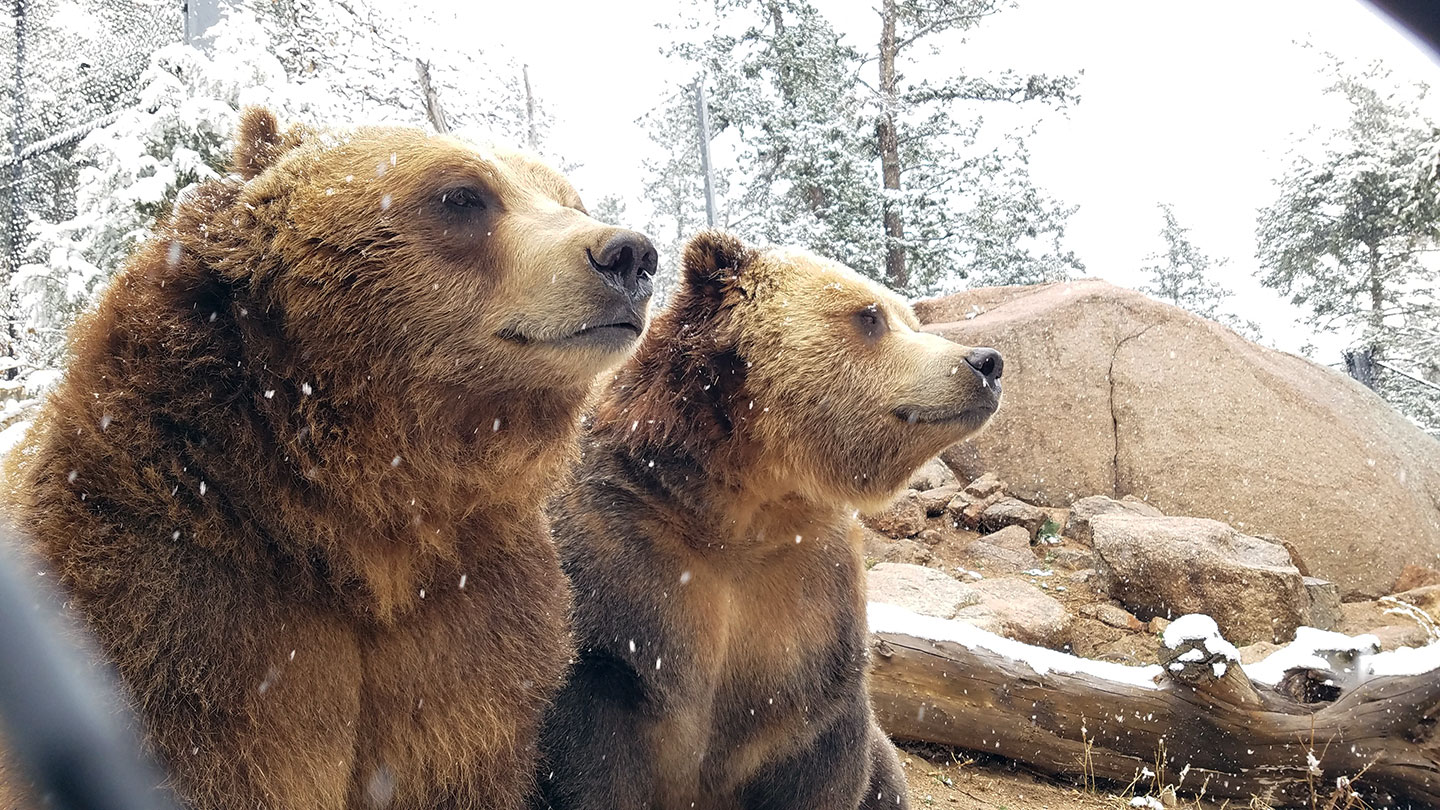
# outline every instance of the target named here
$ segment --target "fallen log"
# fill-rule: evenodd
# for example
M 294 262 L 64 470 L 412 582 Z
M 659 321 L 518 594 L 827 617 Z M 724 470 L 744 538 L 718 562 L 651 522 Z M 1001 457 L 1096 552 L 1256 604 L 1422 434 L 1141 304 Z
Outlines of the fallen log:
M 1371 808 L 1440 808 L 1440 645 L 1378 654 L 1365 640 L 1312 631 L 1306 648 L 1298 641 L 1250 670 L 1257 677 L 1269 677 L 1275 684 L 1253 681 L 1229 645 L 1202 622 L 1177 621 L 1165 635 L 1169 656 L 1164 666 L 1132 667 L 1087 660 L 1001 638 L 958 622 L 923 617 L 889 605 L 870 605 L 874 668 L 870 688 L 879 723 L 895 738 L 943 744 L 1011 759 L 1043 772 L 1090 783 L 1107 780 L 1158 793 L 1168 788 L 1209 797 L 1247 800 L 1256 796 L 1274 806 L 1306 806 L 1352 788 Z

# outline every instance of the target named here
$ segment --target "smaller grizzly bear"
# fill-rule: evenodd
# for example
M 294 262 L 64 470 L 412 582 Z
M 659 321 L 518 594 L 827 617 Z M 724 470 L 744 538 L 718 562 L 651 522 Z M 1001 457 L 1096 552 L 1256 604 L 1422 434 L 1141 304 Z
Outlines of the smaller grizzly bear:
M 569 594 L 542 510 L 546 494 L 573 459 L 580 414 L 598 374 L 630 352 L 644 327 L 656 252 L 644 236 L 592 220 L 567 180 L 529 157 L 402 128 L 364 128 L 341 134 L 281 133 L 269 112 L 249 111 L 237 138 L 235 177 L 208 183 L 182 199 L 75 331 L 73 361 L 16 459 L 12 516 L 122 680 L 154 752 L 186 806 L 206 810 L 514 808 L 530 793 L 540 716 L 567 667 Z
M 853 510 L 883 506 L 925 460 L 981 428 L 999 406 L 1001 357 L 991 349 L 963 347 L 918 330 L 918 321 L 904 301 L 845 267 L 800 250 L 755 250 L 723 232 L 705 232 L 687 245 L 678 295 L 601 397 L 573 485 L 552 506 L 553 528 L 574 592 L 577 660 L 542 730 L 541 794 L 533 805 L 559 810 L 904 808 L 904 780 L 894 748 L 875 724 L 866 688 L 868 639 L 860 536 Z

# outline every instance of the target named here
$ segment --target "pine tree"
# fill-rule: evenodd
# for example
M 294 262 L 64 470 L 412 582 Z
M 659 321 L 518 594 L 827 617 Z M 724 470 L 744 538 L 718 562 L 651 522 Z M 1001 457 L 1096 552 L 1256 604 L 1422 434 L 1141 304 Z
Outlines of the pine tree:
M 1063 278 L 1080 263 L 1060 246 L 1068 209 L 1054 202 L 1030 181 L 1024 137 L 1015 133 L 988 147 L 980 142 L 981 121 L 972 104 L 1032 100 L 1067 103 L 1073 99 L 1074 79 L 1006 74 L 994 80 L 958 77 L 941 83 L 902 83 L 909 58 L 935 36 L 973 27 L 965 8 L 994 9 L 995 3 L 888 2 L 882 15 L 888 35 L 878 57 L 848 47 L 827 19 L 807 0 L 730 0 L 717 5 L 719 33 L 688 43 L 680 30 L 671 55 L 694 76 L 703 72 L 712 89 L 709 106 L 715 142 L 731 147 L 721 223 L 759 241 L 800 244 L 837 259 L 907 294 L 921 294 L 954 287 L 966 277 L 982 283 L 1024 283 Z M 651 199 L 658 199 L 657 213 L 683 231 L 698 219 L 699 181 L 695 165 L 694 110 L 679 87 L 671 101 L 647 120 L 654 139 L 666 146 L 666 158 L 649 165 Z M 878 90 L 861 77 L 873 61 L 883 65 Z
M 947 35 L 953 40 L 1013 4 L 1004 0 L 883 0 L 879 9 L 880 37 L 875 59 L 878 75 L 872 98 L 878 106 L 876 137 L 884 189 L 885 280 L 894 288 L 932 292 L 949 275 L 970 279 L 971 284 L 1025 284 L 1061 280 L 1084 267 L 1062 244 L 1066 219 L 1076 209 L 1059 204 L 1034 185 L 1028 171 L 1028 153 L 1023 136 L 1012 134 L 991 150 L 980 149 L 983 105 L 1038 102 L 1059 107 L 1078 101 L 1076 77 L 1005 72 L 995 78 L 960 74 L 908 83 L 905 71 L 916 53 L 930 48 Z
M 1190 230 L 1179 223 L 1170 204 L 1160 203 L 1159 207 L 1165 221 L 1160 234 L 1166 248 L 1145 258 L 1147 263 L 1142 269 L 1152 280 L 1140 288 L 1142 292 L 1206 318 L 1225 324 L 1250 340 L 1259 338 L 1259 325 L 1222 310 L 1223 303 L 1234 293 L 1211 278 L 1212 272 L 1226 266 L 1227 260 L 1215 261 L 1195 246 L 1190 237 Z
M 1290 167 L 1277 182 L 1277 200 L 1258 214 L 1257 239 L 1262 283 L 1286 294 L 1308 312 L 1307 321 L 1318 329 L 1350 335 L 1356 347 L 1378 362 L 1422 378 L 1435 363 L 1435 331 L 1440 323 L 1440 265 L 1433 256 L 1440 244 L 1440 183 L 1436 176 L 1436 123 L 1421 113 L 1428 92 L 1423 86 L 1395 88 L 1389 71 L 1377 64 L 1356 72 L 1337 62 L 1330 69 L 1333 81 L 1326 93 L 1346 101 L 1350 116 L 1345 126 L 1311 137 L 1291 157 Z M 1378 392 L 1417 422 L 1440 429 L 1440 395 L 1397 374 L 1379 374 Z
M 271 107 L 282 120 L 327 126 L 360 121 L 425 126 L 427 121 L 414 60 L 428 61 L 452 124 L 475 139 L 524 144 L 533 131 L 541 149 L 548 116 L 526 96 L 522 69 L 503 59 L 491 66 L 481 52 L 429 47 L 424 35 L 439 29 L 431 18 L 393 19 L 365 0 L 253 0 L 228 10 L 201 48 L 177 43 L 158 49 L 150 57 L 136 102 L 107 125 L 92 132 L 74 148 L 73 209 L 46 213 L 32 223 L 27 257 L 8 284 L 19 296 L 22 365 L 40 370 L 60 363 L 68 324 L 95 296 L 136 244 L 148 237 L 151 225 L 190 185 L 221 176 L 226 170 L 239 109 L 255 103 Z

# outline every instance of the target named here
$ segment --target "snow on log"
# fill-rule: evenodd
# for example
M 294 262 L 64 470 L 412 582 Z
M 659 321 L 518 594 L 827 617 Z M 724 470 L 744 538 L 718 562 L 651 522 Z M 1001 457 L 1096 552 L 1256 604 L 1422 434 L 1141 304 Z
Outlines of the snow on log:
M 874 657 L 870 688 L 879 723 L 895 738 L 943 744 L 1005 757 L 1050 774 L 1112 781 L 1158 791 L 1168 787 L 1217 798 L 1248 799 L 1255 795 L 1276 806 L 1309 804 L 1313 795 L 1328 796 L 1341 783 L 1354 789 L 1370 807 L 1440 808 L 1440 644 L 1376 654 L 1373 638 L 1308 631 L 1261 663 L 1245 668 L 1207 616 L 1181 617 L 1166 630 L 1164 665 L 1133 667 L 1090 660 L 1005 639 L 960 622 L 922 616 L 891 605 L 869 605 Z

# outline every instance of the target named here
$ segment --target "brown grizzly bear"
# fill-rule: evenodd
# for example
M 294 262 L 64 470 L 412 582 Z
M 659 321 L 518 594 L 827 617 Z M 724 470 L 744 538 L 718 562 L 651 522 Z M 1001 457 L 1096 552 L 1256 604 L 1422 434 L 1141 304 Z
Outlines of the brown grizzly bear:
M 678 295 L 604 393 L 572 487 L 551 507 L 554 531 L 575 596 L 576 663 L 542 730 L 541 793 L 533 805 L 561 810 L 904 807 L 904 782 L 893 747 L 875 725 L 866 690 L 867 634 L 860 539 L 853 509 L 884 505 L 923 461 L 979 429 L 999 406 L 1001 359 L 994 350 L 966 348 L 920 331 L 905 302 L 846 268 L 800 250 L 755 250 L 720 232 L 697 236 L 686 249 Z
M 529 158 L 401 128 L 363 128 L 344 135 L 280 134 L 269 112 L 248 111 L 238 136 L 235 178 L 206 184 L 185 198 L 118 277 L 74 337 L 74 359 L 18 459 L 13 514 L 122 679 L 153 748 L 185 804 L 199 808 L 502 808 L 520 806 L 530 788 L 539 716 L 566 668 L 569 594 L 542 512 L 543 499 L 573 455 L 574 435 L 595 377 L 634 347 L 645 323 L 656 251 L 643 236 L 591 220 L 568 181 Z

